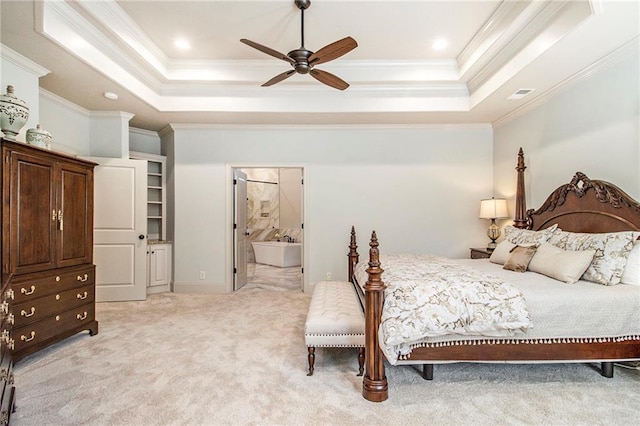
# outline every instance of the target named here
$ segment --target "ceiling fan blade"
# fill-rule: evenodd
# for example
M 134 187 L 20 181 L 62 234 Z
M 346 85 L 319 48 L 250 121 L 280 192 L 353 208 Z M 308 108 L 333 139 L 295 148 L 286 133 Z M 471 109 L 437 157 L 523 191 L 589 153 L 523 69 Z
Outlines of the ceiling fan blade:
M 295 65 L 295 61 L 287 55 L 265 46 L 247 39 L 242 39 L 239 41 L 262 52 L 274 57 L 288 62 L 293 65 Z
M 262 84 L 262 87 L 265 87 L 273 85 L 282 81 L 288 78 L 295 73 L 295 70 L 289 70 L 278 75 L 266 82 L 266 83 Z
M 347 37 L 330 44 L 313 53 L 309 58 L 309 64 L 312 66 L 330 61 L 339 57 L 340 57 L 349 52 L 358 46 L 357 42 L 351 37 Z
M 339 90 L 344 90 L 349 87 L 349 84 L 335 75 L 328 72 L 316 69 L 312 69 L 309 74 L 314 78 L 322 83 Z

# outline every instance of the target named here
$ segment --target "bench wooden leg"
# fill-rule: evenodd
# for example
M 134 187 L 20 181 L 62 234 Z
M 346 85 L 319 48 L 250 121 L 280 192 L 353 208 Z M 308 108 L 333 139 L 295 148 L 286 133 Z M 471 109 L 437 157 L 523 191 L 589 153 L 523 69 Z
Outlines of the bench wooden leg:
M 315 354 L 315 347 L 310 346 L 312 347 L 308 347 L 308 356 L 309 370 L 307 376 L 312 376 L 314 372 Z
M 362 376 L 364 372 L 365 354 L 365 348 L 360 346 L 359 351 L 358 357 L 359 369 L 359 374 L 356 376 Z

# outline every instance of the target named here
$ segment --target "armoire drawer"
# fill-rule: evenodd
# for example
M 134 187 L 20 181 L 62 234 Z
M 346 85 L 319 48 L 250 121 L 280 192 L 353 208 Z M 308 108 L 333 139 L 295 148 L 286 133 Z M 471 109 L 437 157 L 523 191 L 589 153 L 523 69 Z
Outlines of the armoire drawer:
M 92 302 L 44 319 L 26 326 L 15 328 L 12 334 L 14 340 L 15 352 L 19 352 L 31 346 L 36 345 L 61 333 L 81 327 L 85 324 L 95 321 L 95 304 Z
M 35 298 L 19 303 L 14 303 L 13 306 L 14 319 L 15 323 L 14 327 L 18 328 L 26 325 L 65 311 L 85 304 L 89 302 L 93 303 L 95 296 L 95 288 L 93 284 L 60 292 L 52 293 L 42 297 Z
M 50 294 L 59 292 L 86 285 L 95 283 L 95 267 L 93 265 L 54 271 L 16 276 L 12 282 L 14 305 Z

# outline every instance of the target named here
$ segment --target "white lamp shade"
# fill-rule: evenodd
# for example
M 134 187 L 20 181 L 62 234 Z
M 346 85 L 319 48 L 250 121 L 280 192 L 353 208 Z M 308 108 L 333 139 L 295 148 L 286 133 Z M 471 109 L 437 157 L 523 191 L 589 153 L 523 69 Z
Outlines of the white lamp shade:
M 498 199 L 493 198 L 481 200 L 481 202 L 479 218 L 484 219 L 488 219 L 507 218 L 508 216 L 507 204 L 505 199 Z

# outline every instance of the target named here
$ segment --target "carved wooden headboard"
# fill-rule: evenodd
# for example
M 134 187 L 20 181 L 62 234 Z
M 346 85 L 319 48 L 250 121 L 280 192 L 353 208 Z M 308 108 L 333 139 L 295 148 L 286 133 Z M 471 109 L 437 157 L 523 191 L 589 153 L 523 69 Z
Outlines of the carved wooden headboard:
M 522 148 L 518 155 L 518 192 L 516 196 L 516 218 L 513 226 L 535 230 L 540 230 L 557 223 L 560 229 L 573 232 L 601 233 L 623 231 L 640 231 L 640 203 L 613 184 L 605 181 L 597 180 L 592 180 L 583 173 L 577 172 L 568 184 L 558 187 L 546 200 L 538 210 L 530 209 L 521 217 L 525 205 L 523 172 L 525 168 L 523 160 Z

